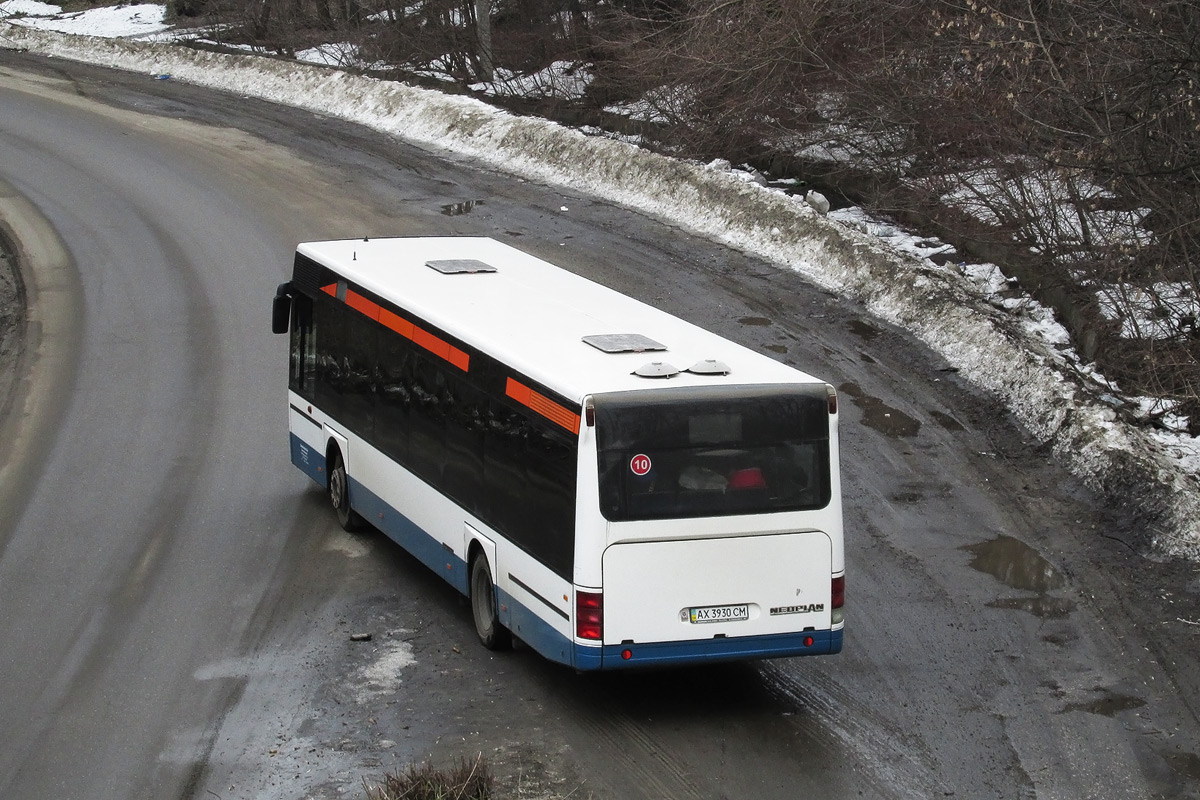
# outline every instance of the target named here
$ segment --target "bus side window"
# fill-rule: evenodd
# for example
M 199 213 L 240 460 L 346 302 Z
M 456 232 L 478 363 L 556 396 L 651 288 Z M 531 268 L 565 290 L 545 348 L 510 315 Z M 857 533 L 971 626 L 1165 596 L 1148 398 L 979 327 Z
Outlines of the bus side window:
M 409 389 L 412 397 L 409 421 L 409 451 L 406 465 L 420 477 L 440 490 L 444 490 L 443 479 L 443 468 L 446 456 L 446 429 L 448 405 L 448 394 L 445 377 L 437 361 L 423 355 L 415 355 L 413 359 L 413 369 L 410 375 L 412 382 Z
M 290 346 L 290 361 L 289 384 L 291 389 L 312 399 L 316 368 L 316 333 L 313 321 L 313 304 L 311 298 L 298 293 L 292 302 L 292 312 Z
M 414 356 L 410 342 L 399 334 L 391 331 L 381 331 L 379 340 L 380 346 L 376 372 L 378 387 L 376 398 L 376 434 L 383 450 L 396 460 L 407 466 L 410 462 L 409 436 L 414 383 L 412 375 Z

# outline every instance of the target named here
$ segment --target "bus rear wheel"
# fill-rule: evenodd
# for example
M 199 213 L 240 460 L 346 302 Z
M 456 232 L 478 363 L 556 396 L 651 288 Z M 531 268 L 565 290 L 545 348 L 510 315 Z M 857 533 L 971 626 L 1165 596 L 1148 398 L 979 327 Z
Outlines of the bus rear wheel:
M 339 523 L 343 529 L 349 532 L 361 531 L 365 526 L 365 520 L 350 506 L 350 489 L 343 459 L 339 451 L 335 450 L 331 462 L 331 467 L 329 471 L 328 490 L 331 503 L 337 515 Z
M 512 643 L 511 633 L 500 624 L 497 611 L 495 586 L 487 559 L 481 552 L 472 559 L 470 570 L 470 600 L 477 634 L 484 647 L 490 650 L 504 650 L 510 648 Z

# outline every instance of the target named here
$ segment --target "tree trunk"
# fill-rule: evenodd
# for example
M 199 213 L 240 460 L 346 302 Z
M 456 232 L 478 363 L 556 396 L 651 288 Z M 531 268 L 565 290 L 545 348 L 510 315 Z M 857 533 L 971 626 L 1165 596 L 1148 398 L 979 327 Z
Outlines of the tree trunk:
M 490 19 L 492 0 L 475 0 L 476 36 L 478 71 L 478 80 L 485 82 L 491 82 L 494 78 L 494 69 Z

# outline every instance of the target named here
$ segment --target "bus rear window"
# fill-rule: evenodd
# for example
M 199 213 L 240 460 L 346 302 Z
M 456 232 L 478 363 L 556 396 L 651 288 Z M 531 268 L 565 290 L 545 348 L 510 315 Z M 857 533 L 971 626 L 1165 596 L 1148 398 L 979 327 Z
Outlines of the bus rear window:
M 607 520 L 616 521 L 736 515 L 825 508 L 830 501 L 829 432 L 828 400 L 824 385 L 818 386 L 733 387 L 622 393 L 594 396 L 598 445 L 600 507 Z

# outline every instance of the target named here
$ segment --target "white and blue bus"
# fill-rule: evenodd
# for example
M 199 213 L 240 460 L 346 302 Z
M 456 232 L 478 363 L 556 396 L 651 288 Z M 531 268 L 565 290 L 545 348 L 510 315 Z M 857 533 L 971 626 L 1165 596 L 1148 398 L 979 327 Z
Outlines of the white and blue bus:
M 291 461 L 327 491 L 342 527 L 351 530 L 370 524 L 387 535 L 469 597 L 479 640 L 491 650 L 509 646 L 514 635 L 551 660 L 586 670 L 838 653 L 844 638 L 844 566 L 836 392 L 823 381 L 490 238 L 367 238 L 300 244 L 291 281 L 278 287 L 272 329 L 290 335 L 289 416 Z

